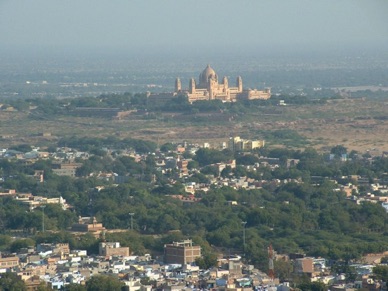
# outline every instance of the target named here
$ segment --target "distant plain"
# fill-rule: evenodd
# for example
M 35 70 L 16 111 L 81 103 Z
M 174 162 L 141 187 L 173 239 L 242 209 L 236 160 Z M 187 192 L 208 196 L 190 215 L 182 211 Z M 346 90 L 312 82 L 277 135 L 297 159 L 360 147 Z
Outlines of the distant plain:
M 26 112 L 0 112 L 0 127 L 1 135 L 0 144 L 4 146 L 17 143 L 29 143 L 39 145 L 44 145 L 62 137 L 75 135 L 80 136 L 93 136 L 100 137 L 111 136 L 136 138 L 150 140 L 158 143 L 187 141 L 200 143 L 207 142 L 213 145 L 218 145 L 233 135 L 237 135 L 247 138 L 266 139 L 269 146 L 285 146 L 293 148 L 301 148 L 311 146 L 320 150 L 324 150 L 339 144 L 343 145 L 350 150 L 364 151 L 388 151 L 388 102 L 360 99 L 341 99 L 331 100 L 325 105 L 278 106 L 264 107 L 262 111 L 254 114 L 244 115 L 234 115 L 232 120 L 227 113 L 190 114 L 172 113 L 160 113 L 155 115 L 155 119 L 146 119 L 138 115 L 132 115 L 122 120 L 115 120 L 100 118 L 65 116 L 57 116 L 45 119 L 38 119 Z M 276 138 L 276 134 L 271 136 L 270 133 L 280 132 L 291 132 L 291 135 Z M 52 135 L 43 137 L 42 133 L 49 133 Z
M 382 152 L 388 149 L 388 92 L 383 89 L 388 87 L 388 57 L 386 53 L 378 56 L 340 56 L 321 58 L 315 56 L 297 57 L 290 59 L 263 58 L 248 56 L 241 58 L 226 56 L 212 57 L 212 64 L 221 79 L 224 75 L 229 77 L 231 84 L 239 74 L 243 77 L 244 87 L 258 88 L 271 87 L 274 94 L 294 95 L 303 94 L 310 98 L 332 97 L 328 96 L 310 97 L 321 89 L 345 88 L 349 91 L 356 88 L 368 91 L 371 87 L 379 90 L 379 98 L 353 94 L 340 99 L 330 99 L 324 104 L 290 104 L 286 106 L 267 105 L 258 108 L 257 112 L 236 114 L 216 112 L 189 114 L 177 112 L 156 113 L 152 119 L 139 115 L 132 115 L 122 120 L 99 118 L 66 116 L 62 115 L 36 117 L 32 111 L 12 112 L 0 111 L 0 144 L 3 148 L 16 143 L 27 143 L 39 145 L 45 145 L 60 138 L 73 135 L 86 136 L 112 136 L 137 138 L 151 140 L 158 143 L 187 141 L 201 143 L 206 141 L 216 146 L 233 135 L 255 139 L 265 139 L 268 146 L 282 146 L 294 148 L 314 147 L 323 150 L 338 144 L 346 146 L 349 150 Z M 9 99 L 50 98 L 74 98 L 114 93 L 155 91 L 160 92 L 173 90 L 174 77 L 181 77 L 183 87 L 187 87 L 189 78 L 196 78 L 208 61 L 202 58 L 171 58 L 162 59 L 112 59 L 103 60 L 75 58 L 65 62 L 58 59 L 42 62 L 37 59 L 0 59 L 0 103 L 6 103 Z M 44 132 L 51 133 L 51 137 L 40 135 Z

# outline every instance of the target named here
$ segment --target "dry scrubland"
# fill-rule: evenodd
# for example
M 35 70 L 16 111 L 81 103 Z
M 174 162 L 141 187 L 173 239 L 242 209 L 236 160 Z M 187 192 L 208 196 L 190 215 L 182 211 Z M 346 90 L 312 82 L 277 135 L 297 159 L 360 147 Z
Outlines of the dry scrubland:
M 255 113 L 233 115 L 226 113 L 222 114 L 218 113 L 211 114 L 183 115 L 179 113 L 158 115 L 156 119 L 146 119 L 140 116 L 133 116 L 124 120 L 111 120 L 95 118 L 87 118 L 63 116 L 37 118 L 23 112 L 0 112 L 0 124 L 1 146 L 7 146 L 17 143 L 29 143 L 42 145 L 61 137 L 71 135 L 100 136 L 116 135 L 121 138 L 127 137 L 145 139 L 161 143 L 169 141 L 178 141 L 187 140 L 193 142 L 201 142 L 206 141 L 214 143 L 226 140 L 231 135 L 240 135 L 245 137 L 259 138 L 264 131 L 291 130 L 298 133 L 307 140 L 308 144 L 318 149 L 322 149 L 343 143 L 348 149 L 363 151 L 377 149 L 381 151 L 388 151 L 388 102 L 357 99 L 345 99 L 343 100 L 333 100 L 324 105 L 310 105 L 298 106 L 294 105 L 279 107 L 262 107 Z M 44 132 L 50 132 L 52 137 L 43 137 L 39 135 Z M 282 141 L 271 140 L 271 145 L 281 145 Z

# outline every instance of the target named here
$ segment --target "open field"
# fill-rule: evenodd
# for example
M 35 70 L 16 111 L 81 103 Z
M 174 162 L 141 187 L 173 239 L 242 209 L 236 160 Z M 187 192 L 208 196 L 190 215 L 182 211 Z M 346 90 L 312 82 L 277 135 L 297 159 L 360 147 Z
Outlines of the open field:
M 284 145 L 294 147 L 301 147 L 312 146 L 318 149 L 329 148 L 340 143 L 351 150 L 363 151 L 375 149 L 379 151 L 388 151 L 388 102 L 358 99 L 332 100 L 323 105 L 262 106 L 256 112 L 247 114 L 216 113 L 196 114 L 169 113 L 155 114 L 154 120 L 143 116 L 135 115 L 123 120 L 114 120 L 99 118 L 65 116 L 39 117 L 23 112 L 0 112 L 0 144 L 3 148 L 16 143 L 27 143 L 43 145 L 62 137 L 74 135 L 87 136 L 104 136 L 115 135 L 122 138 L 127 137 L 151 140 L 160 144 L 169 141 L 209 142 L 215 144 L 227 140 L 230 135 L 239 135 L 245 138 L 265 138 L 269 144 L 275 146 Z M 269 133 L 280 132 L 285 132 L 289 131 L 295 135 L 295 139 L 288 137 L 272 135 Z M 43 132 L 52 134 L 50 136 L 42 137 Z

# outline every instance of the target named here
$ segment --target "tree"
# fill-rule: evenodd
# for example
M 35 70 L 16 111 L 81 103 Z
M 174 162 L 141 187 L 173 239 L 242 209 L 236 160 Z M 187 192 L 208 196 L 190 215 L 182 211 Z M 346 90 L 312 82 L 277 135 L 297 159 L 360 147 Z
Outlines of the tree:
M 345 274 L 346 282 L 353 282 L 356 280 L 357 276 L 357 272 L 355 268 L 351 266 L 347 263 L 342 263 L 344 264 L 340 264 L 334 265 L 333 264 L 332 269 L 335 273 L 340 274 L 342 273 Z
M 303 282 L 302 284 L 298 285 L 298 289 L 299 288 L 303 291 L 327 291 L 328 289 L 328 288 L 324 283 L 320 282 Z
M 169 142 L 164 144 L 160 147 L 160 151 L 162 152 L 166 152 L 166 153 L 170 151 L 174 151 L 176 147 L 171 143 Z
M 388 256 L 386 256 L 382 258 L 381 261 L 382 264 L 388 264 Z
M 10 147 L 10 149 L 22 152 L 28 152 L 32 150 L 32 147 L 30 145 L 26 144 L 21 144 L 19 145 L 15 145 L 17 146 Z
M 207 175 L 212 175 L 216 177 L 219 176 L 219 172 L 218 167 L 214 166 L 207 166 L 203 168 L 202 167 L 201 173 Z
M 205 183 L 209 183 L 209 179 L 202 173 L 194 173 L 192 176 L 188 177 L 186 181 L 188 182 Z
M 27 290 L 25 285 L 22 279 L 15 274 L 16 273 L 12 273 L 8 272 L 10 273 L 4 273 L 0 275 L 0 290 L 15 291 L 20 291 Z
M 78 240 L 76 242 L 75 249 L 83 249 L 87 250 L 88 253 L 93 254 L 98 254 L 98 248 L 99 242 L 91 233 L 87 233 L 84 235 L 80 236 Z
M 47 283 L 42 281 L 39 285 L 37 289 L 37 291 L 52 291 L 55 289 L 53 289 L 47 285 Z
M 376 276 L 377 278 L 382 280 L 383 281 L 387 283 L 388 281 L 388 266 L 379 265 L 373 268 L 373 272 Z
M 245 155 L 244 155 L 237 157 L 236 162 L 237 164 L 242 165 L 254 165 L 254 164 L 259 162 L 259 158 L 256 156 L 249 154 Z
M 225 167 L 221 172 L 221 176 L 223 177 L 227 177 L 232 174 L 232 168 L 229 166 Z
M 35 244 L 35 240 L 34 242 L 32 239 L 26 238 L 28 239 L 23 239 L 15 240 L 15 241 L 11 243 L 10 250 L 12 252 L 18 252 L 21 248 L 25 248 L 36 245 Z
M 188 169 L 195 169 L 199 167 L 199 163 L 196 161 L 192 160 L 188 162 Z
M 87 291 L 86 286 L 78 284 L 72 283 L 68 285 L 65 285 L 64 290 L 65 291 Z
M 6 235 L 0 235 L 0 248 L 3 249 L 9 247 L 9 244 L 10 246 L 12 240 L 10 236 Z
M 246 176 L 247 174 L 247 172 L 244 167 L 240 166 L 236 166 L 236 167 L 233 172 L 234 172 L 234 174 L 237 178 Z
M 202 148 L 197 151 L 195 156 L 194 159 L 198 162 L 200 166 L 204 166 L 216 163 L 222 162 L 226 162 L 234 158 L 233 154 L 234 153 L 228 150 L 217 151 L 219 150 L 204 148 Z
M 96 275 L 86 282 L 86 290 L 89 291 L 121 291 L 124 284 L 114 277 L 105 275 Z
M 275 268 L 276 272 L 276 276 L 281 280 L 279 281 L 285 281 L 290 280 L 293 269 L 293 266 L 291 262 L 290 261 L 280 260 L 275 260 L 274 263 Z
M 340 157 L 342 155 L 347 153 L 347 148 L 342 145 L 337 145 L 332 148 L 331 149 L 331 154 L 333 154 L 338 157 Z
M 141 277 L 140 283 L 143 285 L 149 285 L 147 286 L 153 285 L 151 286 L 155 287 L 157 282 L 155 281 L 157 280 L 152 280 L 148 277 L 143 277 L 142 279 Z
M 208 269 L 217 265 L 217 257 L 214 253 L 206 252 L 203 256 L 196 259 L 195 262 L 197 266 L 199 266 L 200 269 L 204 269 L 204 270 Z

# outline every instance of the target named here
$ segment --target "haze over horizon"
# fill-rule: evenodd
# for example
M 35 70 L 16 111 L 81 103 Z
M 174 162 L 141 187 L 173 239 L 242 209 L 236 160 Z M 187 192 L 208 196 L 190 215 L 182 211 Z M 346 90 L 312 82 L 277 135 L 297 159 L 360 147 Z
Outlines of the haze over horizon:
M 171 0 L 126 1 L 118 0 L 111 2 L 100 0 L 67 1 L 45 0 L 0 0 L 0 32 L 1 50 L 16 55 L 26 52 L 44 55 L 55 54 L 100 54 L 113 55 L 117 54 L 182 55 L 193 53 L 199 55 L 224 54 L 272 54 L 285 55 L 292 54 L 345 52 L 370 53 L 388 51 L 388 19 L 386 15 L 388 8 L 388 1 L 338 0 L 317 1 L 303 0 L 290 1 L 286 0 L 266 1 L 251 0 L 239 1 L 210 1 L 198 0 L 194 2 Z

